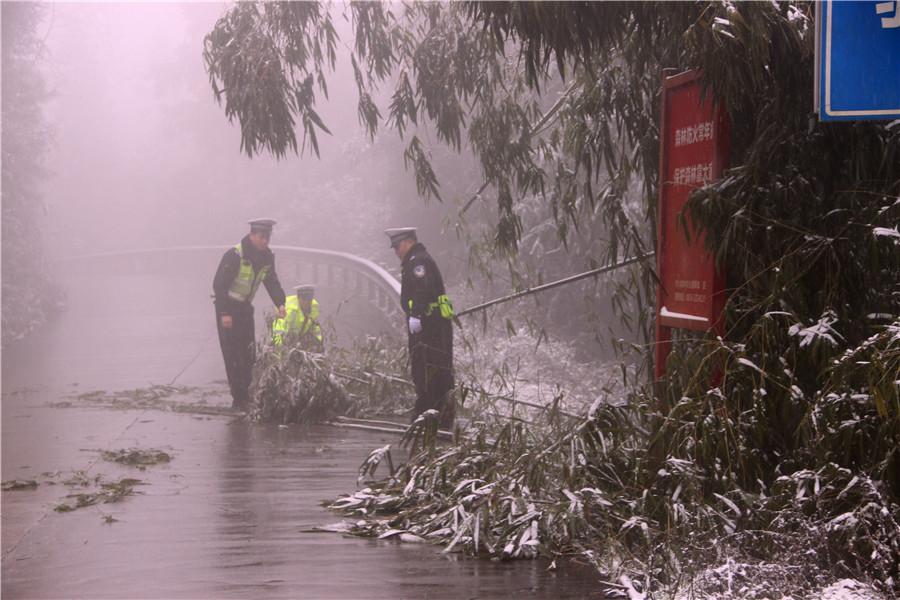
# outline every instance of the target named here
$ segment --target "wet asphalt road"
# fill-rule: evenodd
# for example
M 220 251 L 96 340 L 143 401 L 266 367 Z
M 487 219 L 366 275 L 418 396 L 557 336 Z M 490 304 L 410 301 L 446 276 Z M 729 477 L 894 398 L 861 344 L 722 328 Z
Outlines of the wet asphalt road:
M 69 291 L 69 309 L 35 335 L 5 350 L 2 359 L 2 480 L 31 479 L 40 482 L 36 489 L 2 493 L 2 597 L 9 598 L 597 598 L 596 578 L 589 570 L 565 566 L 553 573 L 540 561 L 493 562 L 443 554 L 434 546 L 354 538 L 310 530 L 341 519 L 320 506 L 320 502 L 356 488 L 356 468 L 371 449 L 395 441 L 390 436 L 322 426 L 309 428 L 256 425 L 232 417 L 174 413 L 157 410 L 115 410 L 83 404 L 76 395 L 95 390 L 123 390 L 173 382 L 203 390 L 210 405 L 229 405 L 208 294 L 208 278 L 131 276 L 92 281 L 89 288 Z M 116 503 L 102 504 L 60 514 L 52 509 L 75 490 L 61 483 L 77 472 L 111 481 L 130 476 L 143 480 L 135 495 Z M 102 460 L 97 451 L 131 448 L 161 449 L 173 455 L 171 463 L 152 466 L 143 471 Z M 61 401 L 71 404 L 66 407 L 50 406 Z M 266 305 L 263 293 L 256 306 Z

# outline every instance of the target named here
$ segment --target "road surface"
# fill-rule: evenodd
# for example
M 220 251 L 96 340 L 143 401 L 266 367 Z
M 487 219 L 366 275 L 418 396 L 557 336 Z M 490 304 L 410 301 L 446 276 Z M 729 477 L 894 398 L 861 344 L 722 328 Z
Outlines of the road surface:
M 2 597 L 10 598 L 598 598 L 597 578 L 589 569 L 564 565 L 553 573 L 540 561 L 493 562 L 448 555 L 429 545 L 362 539 L 314 530 L 342 519 L 321 507 L 321 501 L 355 489 L 357 468 L 370 449 L 397 441 L 388 435 L 322 426 L 304 428 L 254 424 L 229 415 L 171 412 L 152 407 L 116 409 L 85 400 L 85 394 L 149 388 L 154 385 L 186 386 L 176 400 L 215 407 L 229 405 L 209 297 L 211 270 L 200 277 L 144 275 L 97 277 L 69 290 L 68 309 L 31 337 L 11 345 L 2 355 L 2 480 L 35 480 L 37 488 L 2 492 Z M 135 494 L 118 501 L 59 513 L 54 508 L 82 489 L 70 483 L 75 476 L 109 482 L 136 477 Z M 102 459 L 99 450 L 154 449 L 168 452 L 173 460 L 141 470 Z M 256 306 L 265 306 L 268 300 L 262 292 Z

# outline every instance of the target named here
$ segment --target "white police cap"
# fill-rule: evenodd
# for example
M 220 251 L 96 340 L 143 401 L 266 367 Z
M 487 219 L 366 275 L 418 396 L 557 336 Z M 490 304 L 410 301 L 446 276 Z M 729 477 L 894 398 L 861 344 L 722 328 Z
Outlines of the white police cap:
M 258 231 L 271 232 L 276 222 L 274 219 L 266 218 L 259 218 L 248 221 L 252 231 Z
M 413 227 L 404 227 L 400 228 L 395 228 L 387 229 L 383 232 L 390 238 L 391 246 L 393 248 L 402 241 L 408 239 L 417 240 L 417 228 Z

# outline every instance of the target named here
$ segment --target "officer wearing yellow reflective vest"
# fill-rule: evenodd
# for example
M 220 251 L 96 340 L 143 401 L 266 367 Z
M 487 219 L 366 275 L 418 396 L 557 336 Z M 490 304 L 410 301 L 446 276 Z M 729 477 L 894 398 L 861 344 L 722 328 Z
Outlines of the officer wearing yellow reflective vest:
M 450 393 L 454 386 L 453 365 L 453 333 L 452 326 L 453 310 L 446 292 L 441 274 L 434 261 L 422 244 L 418 242 L 415 228 L 386 229 L 392 247 L 402 264 L 401 303 L 407 317 L 410 364 L 417 395 L 414 418 L 428 409 L 436 409 L 440 414 L 440 425 L 445 428 L 452 426 L 454 415 L 454 408 Z
M 274 319 L 272 326 L 272 337 L 273 345 L 279 347 L 285 344 L 296 345 L 302 349 L 320 352 L 323 350 L 323 338 L 321 328 L 318 320 L 320 312 L 318 301 L 314 298 L 315 286 L 306 284 L 295 287 L 295 295 L 288 296 L 285 303 L 286 317 Z
M 260 284 L 264 285 L 278 312 L 280 319 L 285 316 L 285 294 L 275 271 L 274 256 L 268 246 L 275 221 L 270 219 L 257 219 L 250 222 L 250 233 L 223 255 L 213 281 L 214 299 L 218 334 L 233 402 L 233 407 L 242 410 L 249 408 L 249 390 L 255 358 L 255 332 L 252 301 Z

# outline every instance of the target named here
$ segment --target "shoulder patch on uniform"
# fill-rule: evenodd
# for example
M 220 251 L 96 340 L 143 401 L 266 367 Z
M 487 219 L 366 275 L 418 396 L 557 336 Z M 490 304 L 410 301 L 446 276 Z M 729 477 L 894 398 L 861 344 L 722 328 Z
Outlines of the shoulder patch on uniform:
M 414 275 L 419 278 L 423 278 L 426 274 L 426 270 L 424 265 L 417 265 L 413 270 Z

